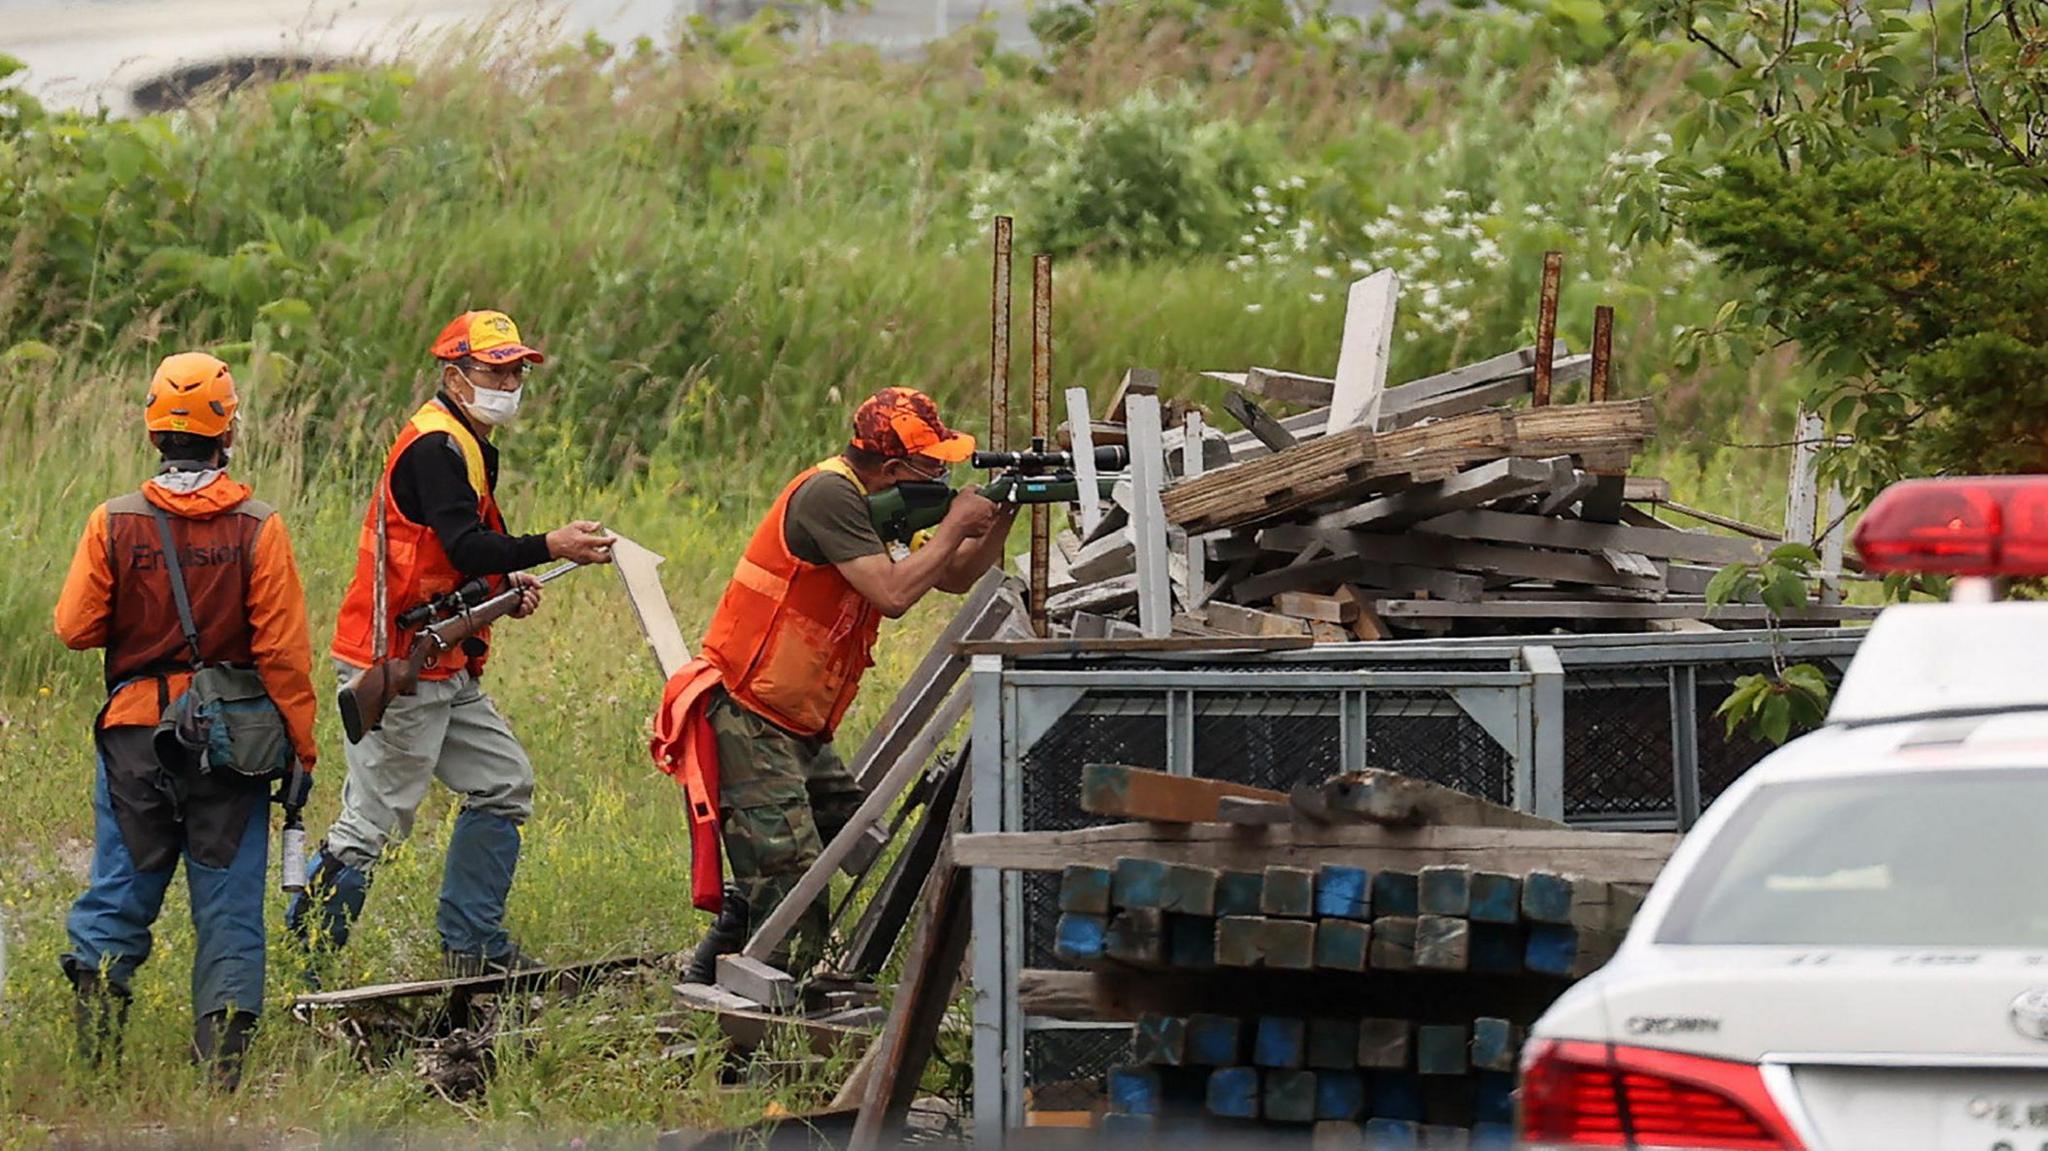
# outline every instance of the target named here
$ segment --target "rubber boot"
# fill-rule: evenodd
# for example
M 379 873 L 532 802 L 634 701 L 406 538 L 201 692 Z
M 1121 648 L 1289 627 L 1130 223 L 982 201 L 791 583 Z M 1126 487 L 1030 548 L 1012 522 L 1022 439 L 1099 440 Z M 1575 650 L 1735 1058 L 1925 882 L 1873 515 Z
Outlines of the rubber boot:
M 91 1067 L 109 1066 L 118 1070 L 121 1061 L 122 1041 L 132 995 L 127 989 L 104 979 L 97 970 L 81 967 L 68 956 L 63 961 L 63 967 L 74 988 L 73 1012 L 80 1058 Z
M 479 974 L 512 969 L 515 964 L 533 962 L 520 954 L 502 925 L 521 847 L 519 824 L 501 816 L 466 807 L 458 816 L 449 841 L 437 911 L 437 926 L 448 965 L 474 967 Z
M 286 923 L 289 930 L 309 952 L 328 949 L 339 950 L 347 943 L 353 925 L 362 915 L 371 878 L 369 873 L 347 865 L 329 852 L 324 842 L 317 853 L 316 864 L 303 890 L 293 894 L 287 908 Z
M 720 955 L 739 952 L 746 945 L 749 926 L 748 904 L 736 887 L 728 885 L 724 888 L 721 911 L 696 948 L 685 974 L 685 982 L 709 985 L 716 982 L 716 960 Z
M 258 1017 L 251 1012 L 222 1010 L 204 1015 L 195 1022 L 194 1055 L 196 1063 L 209 1071 L 215 1089 L 231 1093 L 239 1088 L 244 1059 Z

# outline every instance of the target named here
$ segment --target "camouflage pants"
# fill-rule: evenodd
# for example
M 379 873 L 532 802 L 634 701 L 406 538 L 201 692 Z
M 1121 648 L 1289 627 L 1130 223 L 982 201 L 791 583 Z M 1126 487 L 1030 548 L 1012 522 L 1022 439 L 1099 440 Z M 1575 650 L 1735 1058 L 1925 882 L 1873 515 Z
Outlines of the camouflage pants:
M 734 882 L 749 906 L 748 937 L 773 912 L 861 804 L 864 795 L 828 741 L 800 739 L 738 706 L 722 693 L 709 707 L 708 718 L 716 736 L 719 760 L 722 839 Z M 828 894 L 820 894 L 770 961 L 777 967 L 801 976 L 822 957 L 828 929 Z

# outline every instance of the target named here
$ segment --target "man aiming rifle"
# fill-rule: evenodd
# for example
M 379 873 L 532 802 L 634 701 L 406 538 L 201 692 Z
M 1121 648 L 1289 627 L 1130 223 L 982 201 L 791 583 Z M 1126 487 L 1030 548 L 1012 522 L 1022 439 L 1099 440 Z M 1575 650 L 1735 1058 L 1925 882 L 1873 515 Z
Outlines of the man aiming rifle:
M 719 916 L 695 954 L 686 979 L 710 983 L 718 954 L 737 950 L 788 893 L 859 806 L 863 795 L 831 745 L 833 737 L 856 694 L 884 617 L 898 618 L 933 590 L 962 594 L 1001 559 L 1018 504 L 998 505 L 969 489 L 953 497 L 920 548 L 893 555 L 871 517 L 868 499 L 910 482 L 937 482 L 973 452 L 973 437 L 947 429 L 929 397 L 907 388 L 888 388 L 860 404 L 846 450 L 798 474 L 786 485 L 744 551 L 707 631 L 702 656 L 672 677 L 656 720 L 655 759 L 685 787 L 693 854 L 693 903 Z M 805 972 L 823 951 L 827 915 L 822 900 L 806 910 L 790 940 L 772 958 L 787 970 Z M 732 865 L 733 885 L 722 886 L 720 839 Z
M 417 809 L 435 779 L 460 796 L 462 807 L 450 836 L 437 912 L 445 968 L 454 976 L 510 970 L 532 964 L 513 944 L 502 922 L 521 846 L 521 827 L 531 815 L 534 773 L 524 749 L 479 683 L 490 649 L 490 623 L 501 617 L 524 618 L 539 608 L 542 580 L 524 572 L 552 558 L 583 564 L 610 562 L 610 539 L 595 522 L 575 521 L 543 535 L 510 536 L 495 498 L 499 454 L 490 437 L 519 411 L 525 368 L 544 361 L 503 313 L 479 310 L 455 318 L 433 344 L 441 391 L 410 418 L 390 452 L 360 533 L 356 572 L 344 598 L 332 647 L 349 741 L 341 813 L 322 843 L 307 891 L 292 901 L 286 922 L 308 948 L 342 947 L 365 903 L 374 866 L 389 843 L 409 835 Z

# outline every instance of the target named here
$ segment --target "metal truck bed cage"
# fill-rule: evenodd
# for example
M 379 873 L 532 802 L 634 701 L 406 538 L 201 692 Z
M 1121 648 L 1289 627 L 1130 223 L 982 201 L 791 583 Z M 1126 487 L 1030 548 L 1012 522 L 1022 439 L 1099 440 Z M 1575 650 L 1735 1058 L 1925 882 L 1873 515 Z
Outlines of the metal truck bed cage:
M 1728 739 L 1713 714 L 1735 679 L 1786 662 L 1817 662 L 1836 680 L 1865 633 L 1859 628 L 1612 635 L 1558 635 L 1344 644 L 1268 653 L 973 657 L 972 826 L 976 832 L 1056 830 L 1100 823 L 1077 806 L 1081 771 L 1088 762 L 1115 762 L 1278 789 L 1369 766 L 1424 778 L 1574 825 L 1636 830 L 1688 829 L 1706 805 L 1769 749 L 1741 735 Z M 1123 1028 L 1026 1018 L 1016 1007 L 1016 979 L 1025 968 L 1051 967 L 1058 876 L 977 870 L 973 878 L 976 1138 L 993 1142 L 1023 1123 L 1027 1088 L 1041 1109 L 1062 1110 L 1061 1085 L 1095 1081 L 1124 1046 Z

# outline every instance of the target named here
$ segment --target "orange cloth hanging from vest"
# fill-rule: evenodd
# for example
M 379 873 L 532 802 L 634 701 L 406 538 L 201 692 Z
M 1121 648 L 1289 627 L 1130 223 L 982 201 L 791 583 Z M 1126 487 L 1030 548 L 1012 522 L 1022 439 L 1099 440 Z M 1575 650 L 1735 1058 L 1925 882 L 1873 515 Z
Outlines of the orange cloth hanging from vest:
M 707 715 L 712 690 L 721 684 L 717 667 L 701 656 L 679 669 L 666 683 L 661 706 L 654 718 L 650 752 L 658 768 L 676 779 L 685 792 L 691 841 L 691 893 L 694 907 L 717 915 L 722 909 L 723 884 L 719 808 L 719 763 L 716 737 Z

